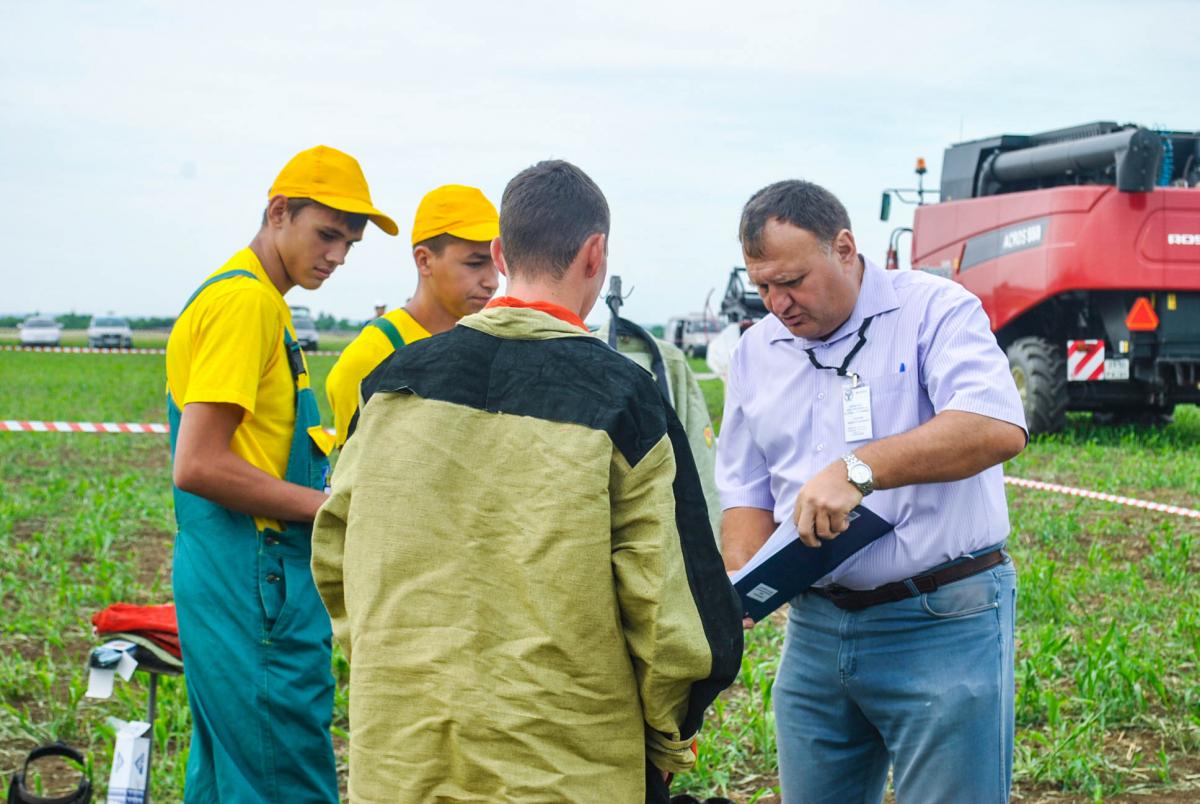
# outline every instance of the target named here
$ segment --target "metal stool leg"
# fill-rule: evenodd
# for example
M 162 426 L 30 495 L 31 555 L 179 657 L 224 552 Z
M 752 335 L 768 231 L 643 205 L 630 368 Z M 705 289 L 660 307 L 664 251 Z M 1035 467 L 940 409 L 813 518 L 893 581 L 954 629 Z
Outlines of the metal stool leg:
M 150 725 L 149 734 L 149 740 L 147 753 L 146 786 L 144 804 L 150 804 L 151 796 L 151 766 L 155 737 L 154 726 L 156 711 L 156 700 L 158 673 L 149 672 L 150 682 L 148 712 L 148 721 Z

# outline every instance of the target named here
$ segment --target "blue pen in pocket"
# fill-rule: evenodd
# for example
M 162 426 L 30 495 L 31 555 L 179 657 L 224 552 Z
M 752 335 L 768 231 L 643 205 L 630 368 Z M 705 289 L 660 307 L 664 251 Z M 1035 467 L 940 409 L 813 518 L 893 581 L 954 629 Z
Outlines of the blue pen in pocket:
M 899 369 L 899 373 L 904 373 L 906 369 L 906 365 L 902 362 L 900 365 Z

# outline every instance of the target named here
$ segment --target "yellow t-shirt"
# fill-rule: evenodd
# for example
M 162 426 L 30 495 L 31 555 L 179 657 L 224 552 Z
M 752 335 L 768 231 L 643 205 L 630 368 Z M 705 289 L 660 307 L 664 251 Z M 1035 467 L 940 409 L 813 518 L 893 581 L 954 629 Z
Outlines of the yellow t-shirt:
M 232 451 L 256 467 L 279 479 L 285 478 L 295 422 L 295 389 L 285 352 L 283 333 L 285 327 L 295 337 L 290 310 L 253 252 L 248 248 L 239 251 L 213 275 L 240 268 L 256 274 L 258 280 L 239 275 L 207 286 L 178 318 L 168 339 L 166 353 L 167 389 L 179 409 L 193 402 L 232 403 L 244 408 L 244 416 L 231 441 Z M 255 517 L 257 527 L 279 527 L 278 521 Z M 299 380 L 301 387 L 308 386 L 309 376 L 306 372 Z
M 368 325 L 342 352 L 326 378 L 325 389 L 333 414 L 336 433 L 336 446 L 341 447 L 347 439 L 349 425 L 358 407 L 360 384 L 381 363 L 393 353 L 394 347 L 386 334 L 377 327 Z M 396 327 L 406 344 L 429 337 L 430 333 L 426 330 L 402 308 L 387 312 L 383 317 Z

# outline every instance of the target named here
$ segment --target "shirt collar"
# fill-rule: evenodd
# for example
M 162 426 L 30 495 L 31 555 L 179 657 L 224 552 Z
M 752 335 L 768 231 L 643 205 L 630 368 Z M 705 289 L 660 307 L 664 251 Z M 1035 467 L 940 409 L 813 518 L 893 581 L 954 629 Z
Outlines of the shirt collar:
M 810 339 L 794 336 L 775 315 L 770 315 L 772 330 L 769 339 L 771 343 L 782 341 L 795 341 L 804 349 L 824 344 L 830 344 L 858 331 L 865 319 L 899 308 L 899 303 L 891 279 L 884 270 L 867 258 L 859 254 L 864 266 L 862 279 L 857 300 L 849 318 L 829 336 L 823 339 Z
M 588 333 L 587 326 L 577 314 L 562 306 L 550 302 L 538 300 L 532 301 L 526 301 L 513 296 L 501 296 L 493 299 L 486 305 L 487 308 L 500 307 L 508 307 L 534 309 L 548 314 L 560 320 L 577 327 Z

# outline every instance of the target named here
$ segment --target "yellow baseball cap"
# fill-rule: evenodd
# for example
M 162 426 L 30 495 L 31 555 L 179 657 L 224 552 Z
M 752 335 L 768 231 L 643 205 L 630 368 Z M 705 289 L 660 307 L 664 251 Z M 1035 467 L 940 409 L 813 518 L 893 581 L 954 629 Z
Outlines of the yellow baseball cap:
M 357 161 L 349 155 L 323 144 L 298 153 L 286 164 L 269 190 L 268 198 L 281 194 L 290 198 L 307 198 L 343 212 L 367 215 L 382 231 L 394 237 L 399 230 L 395 222 L 373 206 L 365 177 Z
M 441 234 L 448 234 L 470 241 L 490 241 L 499 235 L 499 222 L 497 210 L 478 188 L 460 185 L 445 185 L 428 192 L 420 202 L 415 216 L 412 238 L 413 245 Z

